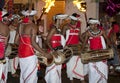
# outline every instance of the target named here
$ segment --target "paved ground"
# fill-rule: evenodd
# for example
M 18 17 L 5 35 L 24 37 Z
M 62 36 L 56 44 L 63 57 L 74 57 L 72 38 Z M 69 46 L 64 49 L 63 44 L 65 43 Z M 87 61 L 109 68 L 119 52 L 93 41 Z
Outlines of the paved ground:
M 116 75 L 118 76 L 110 76 L 109 74 L 109 78 L 108 83 L 120 83 L 120 74 Z M 6 83 L 19 83 L 19 78 L 13 78 L 9 72 L 8 77 L 8 82 Z M 70 83 L 69 79 L 67 77 L 66 79 L 66 74 L 65 70 L 63 70 L 62 75 L 62 83 Z M 42 77 L 40 77 L 38 81 L 38 83 L 46 83 Z M 76 79 L 75 78 L 75 83 L 80 83 L 80 81 Z M 44 69 L 42 72 L 43 74 L 42 75 L 44 76 Z M 19 75 L 19 70 L 18 73 Z

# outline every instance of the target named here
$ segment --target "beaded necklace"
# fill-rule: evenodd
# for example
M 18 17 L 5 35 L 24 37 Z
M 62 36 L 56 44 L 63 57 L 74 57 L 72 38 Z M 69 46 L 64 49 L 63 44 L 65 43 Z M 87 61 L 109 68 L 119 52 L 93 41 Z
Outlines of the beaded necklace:
M 91 29 L 88 29 L 91 35 L 94 36 L 98 36 L 101 32 L 101 30 L 99 28 L 97 32 L 95 32 Z

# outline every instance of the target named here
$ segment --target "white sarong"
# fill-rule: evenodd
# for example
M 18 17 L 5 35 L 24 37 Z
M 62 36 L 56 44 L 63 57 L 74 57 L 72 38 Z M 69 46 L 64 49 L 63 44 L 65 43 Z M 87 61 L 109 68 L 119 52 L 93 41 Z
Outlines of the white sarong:
M 18 67 L 19 62 L 19 58 L 17 57 L 16 57 L 12 59 L 9 59 L 9 68 L 8 69 L 10 73 L 11 71 L 11 74 L 15 74 Z
M 0 83 L 7 83 L 8 71 L 8 58 L 6 58 L 6 63 L 5 64 L 1 63 L 0 66 Z
M 105 62 L 99 61 L 101 62 L 89 63 L 88 65 L 89 71 L 88 75 L 89 73 L 89 83 L 107 83 L 108 75 L 108 71 L 107 62 Z
M 61 69 L 62 65 L 56 65 L 55 64 L 51 65 L 51 66 L 46 68 L 46 72 L 45 77 L 46 83 L 61 83 Z
M 20 64 L 21 73 L 20 76 L 20 83 L 37 83 L 38 78 L 37 75 L 38 66 L 37 68 L 38 61 L 37 56 L 33 55 L 34 56 L 30 56 L 25 58 L 19 58 Z
M 69 79 L 70 77 L 70 80 L 73 80 L 73 78 L 78 78 L 76 79 L 84 80 L 84 74 L 83 67 L 83 63 L 81 62 L 81 58 L 78 56 L 74 56 L 69 60 L 70 61 L 66 63 L 67 67 L 67 75 Z
M 10 38 L 8 42 L 9 43 L 14 43 L 14 40 L 16 35 L 16 31 L 15 30 L 11 30 L 10 33 Z
M 89 73 L 88 71 L 89 77 L 89 83 L 107 83 L 108 75 L 108 70 L 107 61 L 105 60 L 106 61 L 102 61 L 91 63 L 93 62 L 88 63 L 88 69 Z M 100 36 L 101 38 L 103 49 L 106 49 L 106 44 L 104 39 L 103 36 Z

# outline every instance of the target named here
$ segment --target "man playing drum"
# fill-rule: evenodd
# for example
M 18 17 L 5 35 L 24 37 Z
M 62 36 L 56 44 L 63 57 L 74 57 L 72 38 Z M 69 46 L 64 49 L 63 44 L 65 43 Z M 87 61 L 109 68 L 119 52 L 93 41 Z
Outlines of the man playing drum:
M 61 33 L 60 20 L 67 18 L 67 16 L 65 15 L 55 15 L 54 18 L 55 23 L 53 24 L 51 28 L 49 33 L 48 34 L 47 39 L 47 43 L 49 47 L 51 52 L 54 52 L 58 50 L 59 51 L 63 49 L 65 41 L 64 38 Z M 46 83 L 61 83 L 61 71 L 62 63 L 57 65 L 55 63 L 50 66 L 46 68 L 46 73 L 45 77 Z M 59 59 L 60 56 L 58 54 L 54 56 L 56 59 Z
M 109 40 L 108 40 L 106 35 L 104 31 L 104 30 L 99 29 L 99 26 L 100 22 L 98 20 L 94 19 L 90 19 L 88 23 L 89 23 L 89 27 L 88 25 L 89 29 L 85 32 L 85 37 L 84 42 L 82 46 L 82 50 L 81 48 L 82 51 L 84 47 L 88 40 L 88 42 L 90 50 L 94 50 L 93 51 L 97 50 L 106 49 L 106 44 L 105 40 L 106 40 L 108 45 L 110 45 L 110 44 Z M 93 62 L 89 62 L 88 65 L 88 71 L 89 83 L 107 83 L 108 75 L 108 71 L 107 60 L 102 60 L 104 61 Z
M 35 49 L 41 53 L 41 54 L 45 56 L 48 55 L 48 54 L 43 51 L 36 42 L 37 27 L 36 26 L 33 22 L 33 15 L 37 14 L 36 13 L 36 11 L 34 10 L 28 11 L 30 10 L 25 10 L 27 11 L 22 11 L 22 14 L 26 16 L 28 16 L 23 19 L 23 22 L 18 29 L 18 31 L 15 41 L 17 43 L 19 43 L 18 52 L 20 67 L 21 72 L 20 77 L 20 83 L 37 83 L 37 79 L 38 79 L 37 75 L 38 65 L 38 60 L 34 50 Z
M 80 39 L 81 41 L 80 34 L 81 36 L 80 25 L 79 27 L 77 26 L 78 24 L 79 19 L 74 16 L 74 13 L 73 15 L 68 17 L 70 17 L 70 22 L 65 25 L 64 24 L 63 31 L 63 35 L 65 36 L 66 40 L 66 46 L 72 45 L 71 46 L 71 47 L 75 45 L 76 48 L 75 49 L 78 49 L 79 49 L 78 51 L 80 51 L 80 49 L 79 48 L 76 47 L 79 46 L 81 42 Z M 78 55 L 74 55 L 74 50 L 73 48 L 73 55 L 71 59 L 66 63 L 67 69 L 67 74 L 68 78 L 72 81 L 70 82 L 73 83 L 74 78 L 80 79 L 82 83 L 85 83 L 84 79 L 83 64 L 81 61 L 81 57 L 80 59 L 79 54 Z
M 9 73 L 10 71 L 13 77 L 17 77 L 20 76 L 16 74 L 16 71 L 18 67 L 18 64 L 19 60 L 17 54 L 17 47 L 14 43 L 15 38 L 16 34 L 16 31 L 19 25 L 20 16 L 16 14 L 14 14 L 13 16 L 12 14 L 11 20 L 11 24 L 9 26 L 10 31 L 10 35 L 7 48 L 6 51 L 7 53 L 7 51 L 10 52 L 12 52 L 8 55 L 9 59 Z M 10 59 L 10 57 L 11 57 L 11 58 Z
M 5 49 L 7 45 L 7 43 L 9 36 L 9 27 L 1 21 L 4 19 L 2 18 L 7 12 L 6 11 L 2 11 L 1 7 L 0 9 L 0 83 L 6 83 L 7 81 L 8 65 L 8 60 L 5 56 Z

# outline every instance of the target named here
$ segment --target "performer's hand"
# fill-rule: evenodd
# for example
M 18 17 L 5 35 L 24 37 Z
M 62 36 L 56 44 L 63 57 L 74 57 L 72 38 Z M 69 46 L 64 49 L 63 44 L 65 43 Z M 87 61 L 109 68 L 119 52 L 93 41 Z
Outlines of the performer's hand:
M 52 57 L 51 53 L 44 53 L 44 56 L 48 59 L 53 59 L 53 55 Z
M 55 51 L 53 52 L 52 53 L 55 58 L 58 58 L 58 55 L 56 51 Z

